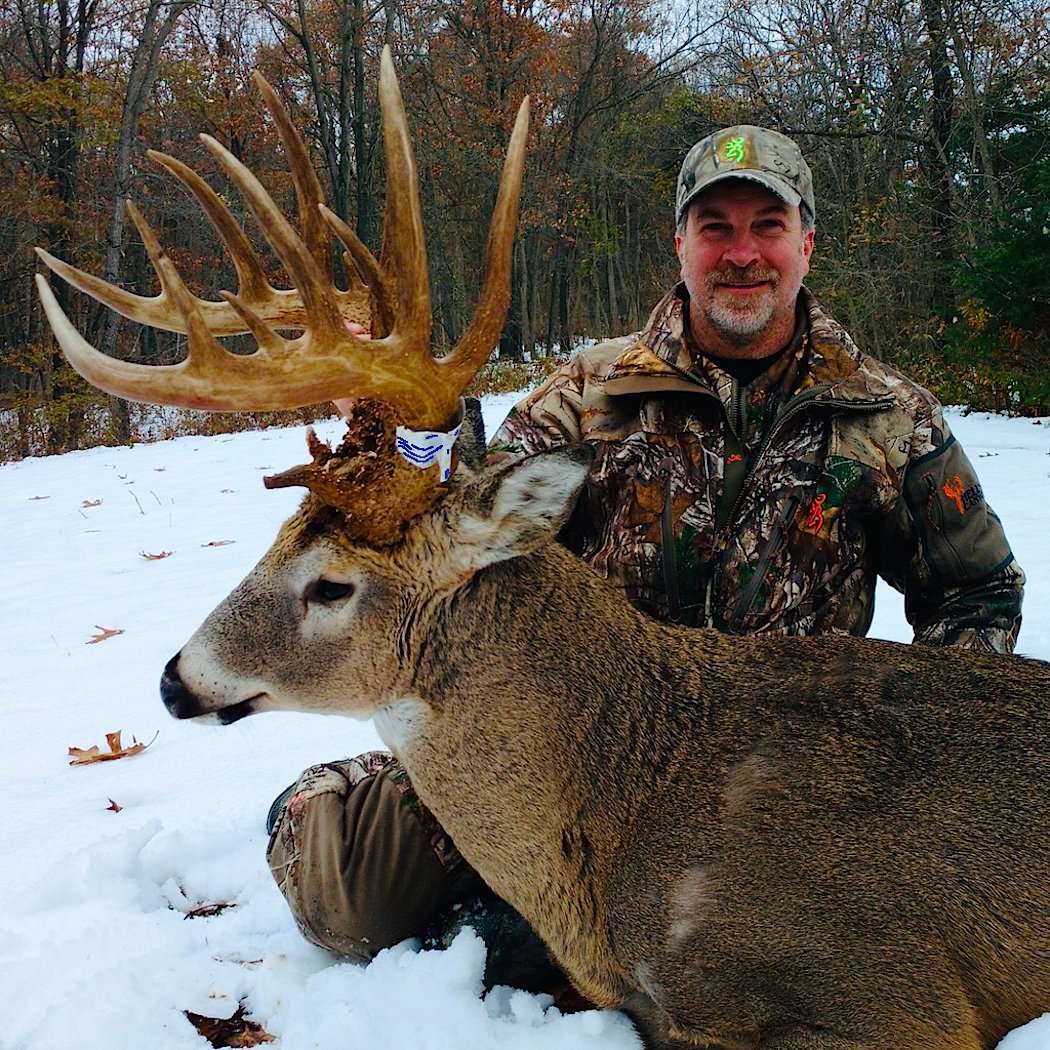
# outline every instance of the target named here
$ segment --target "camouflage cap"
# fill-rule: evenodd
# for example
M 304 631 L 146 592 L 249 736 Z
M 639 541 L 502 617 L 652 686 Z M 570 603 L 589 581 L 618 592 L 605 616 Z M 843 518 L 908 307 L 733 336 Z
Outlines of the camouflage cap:
M 750 125 L 739 125 L 723 129 L 697 142 L 686 155 L 678 178 L 674 221 L 679 224 L 689 205 L 698 195 L 716 183 L 731 178 L 744 178 L 761 184 L 790 206 L 805 205 L 811 218 L 815 216 L 812 175 L 798 145 L 792 140 L 779 132 Z

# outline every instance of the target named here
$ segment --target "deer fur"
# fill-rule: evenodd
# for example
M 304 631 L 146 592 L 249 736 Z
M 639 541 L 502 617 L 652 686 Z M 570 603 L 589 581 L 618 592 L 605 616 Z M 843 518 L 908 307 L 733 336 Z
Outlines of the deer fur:
M 1050 1009 L 1050 718 L 1050 666 L 1037 661 L 848 638 L 747 638 L 659 624 L 642 615 L 554 540 L 586 475 L 590 454 L 576 446 L 456 477 L 450 496 L 412 525 L 400 544 L 378 550 L 345 538 L 335 516 L 310 495 L 248 578 L 214 611 L 165 671 L 161 692 L 172 715 L 230 722 L 253 712 L 288 709 L 371 717 L 427 804 L 490 886 L 524 915 L 583 994 L 601 1006 L 627 1008 L 652 1047 L 705 1047 L 723 1050 L 990 1050 L 1007 1031 Z M 322 598 L 320 580 L 354 587 L 345 597 Z

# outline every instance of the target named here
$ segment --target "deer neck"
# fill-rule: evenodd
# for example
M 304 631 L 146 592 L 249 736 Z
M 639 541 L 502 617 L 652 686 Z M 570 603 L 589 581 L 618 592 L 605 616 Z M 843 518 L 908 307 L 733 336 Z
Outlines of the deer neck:
M 610 985 L 610 976 L 622 972 L 614 960 L 601 886 L 620 859 L 621 839 L 638 818 L 635 808 L 651 789 L 652 766 L 640 768 L 633 751 L 643 725 L 649 749 L 677 735 L 669 725 L 665 735 L 649 710 L 640 719 L 636 704 L 651 704 L 653 667 L 677 660 L 667 649 L 666 629 L 645 618 L 561 547 L 485 569 L 430 617 L 409 646 L 415 660 L 411 699 L 387 706 L 377 720 L 377 729 L 403 762 L 417 790 L 467 858 L 497 893 L 513 902 L 545 939 L 582 991 L 603 1005 L 620 1002 L 630 981 Z

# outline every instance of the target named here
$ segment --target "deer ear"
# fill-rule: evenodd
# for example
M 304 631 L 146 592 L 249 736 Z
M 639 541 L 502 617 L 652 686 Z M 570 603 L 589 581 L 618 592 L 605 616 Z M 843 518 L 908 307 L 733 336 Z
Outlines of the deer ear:
M 531 455 L 501 465 L 481 475 L 471 482 L 463 496 L 458 536 L 464 543 L 473 569 L 532 552 L 552 540 L 570 516 L 593 459 L 593 447 L 581 443 Z

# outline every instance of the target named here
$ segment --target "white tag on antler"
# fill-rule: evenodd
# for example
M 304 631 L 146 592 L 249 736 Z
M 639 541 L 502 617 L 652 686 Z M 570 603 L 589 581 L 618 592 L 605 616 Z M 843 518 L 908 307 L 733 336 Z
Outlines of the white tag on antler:
M 402 426 L 396 427 L 396 447 L 402 458 L 420 469 L 427 469 L 437 461 L 441 471 L 441 478 L 443 482 L 448 480 L 451 472 L 452 449 L 462 429 L 462 422 L 450 432 L 438 432 L 432 431 L 416 432 Z

